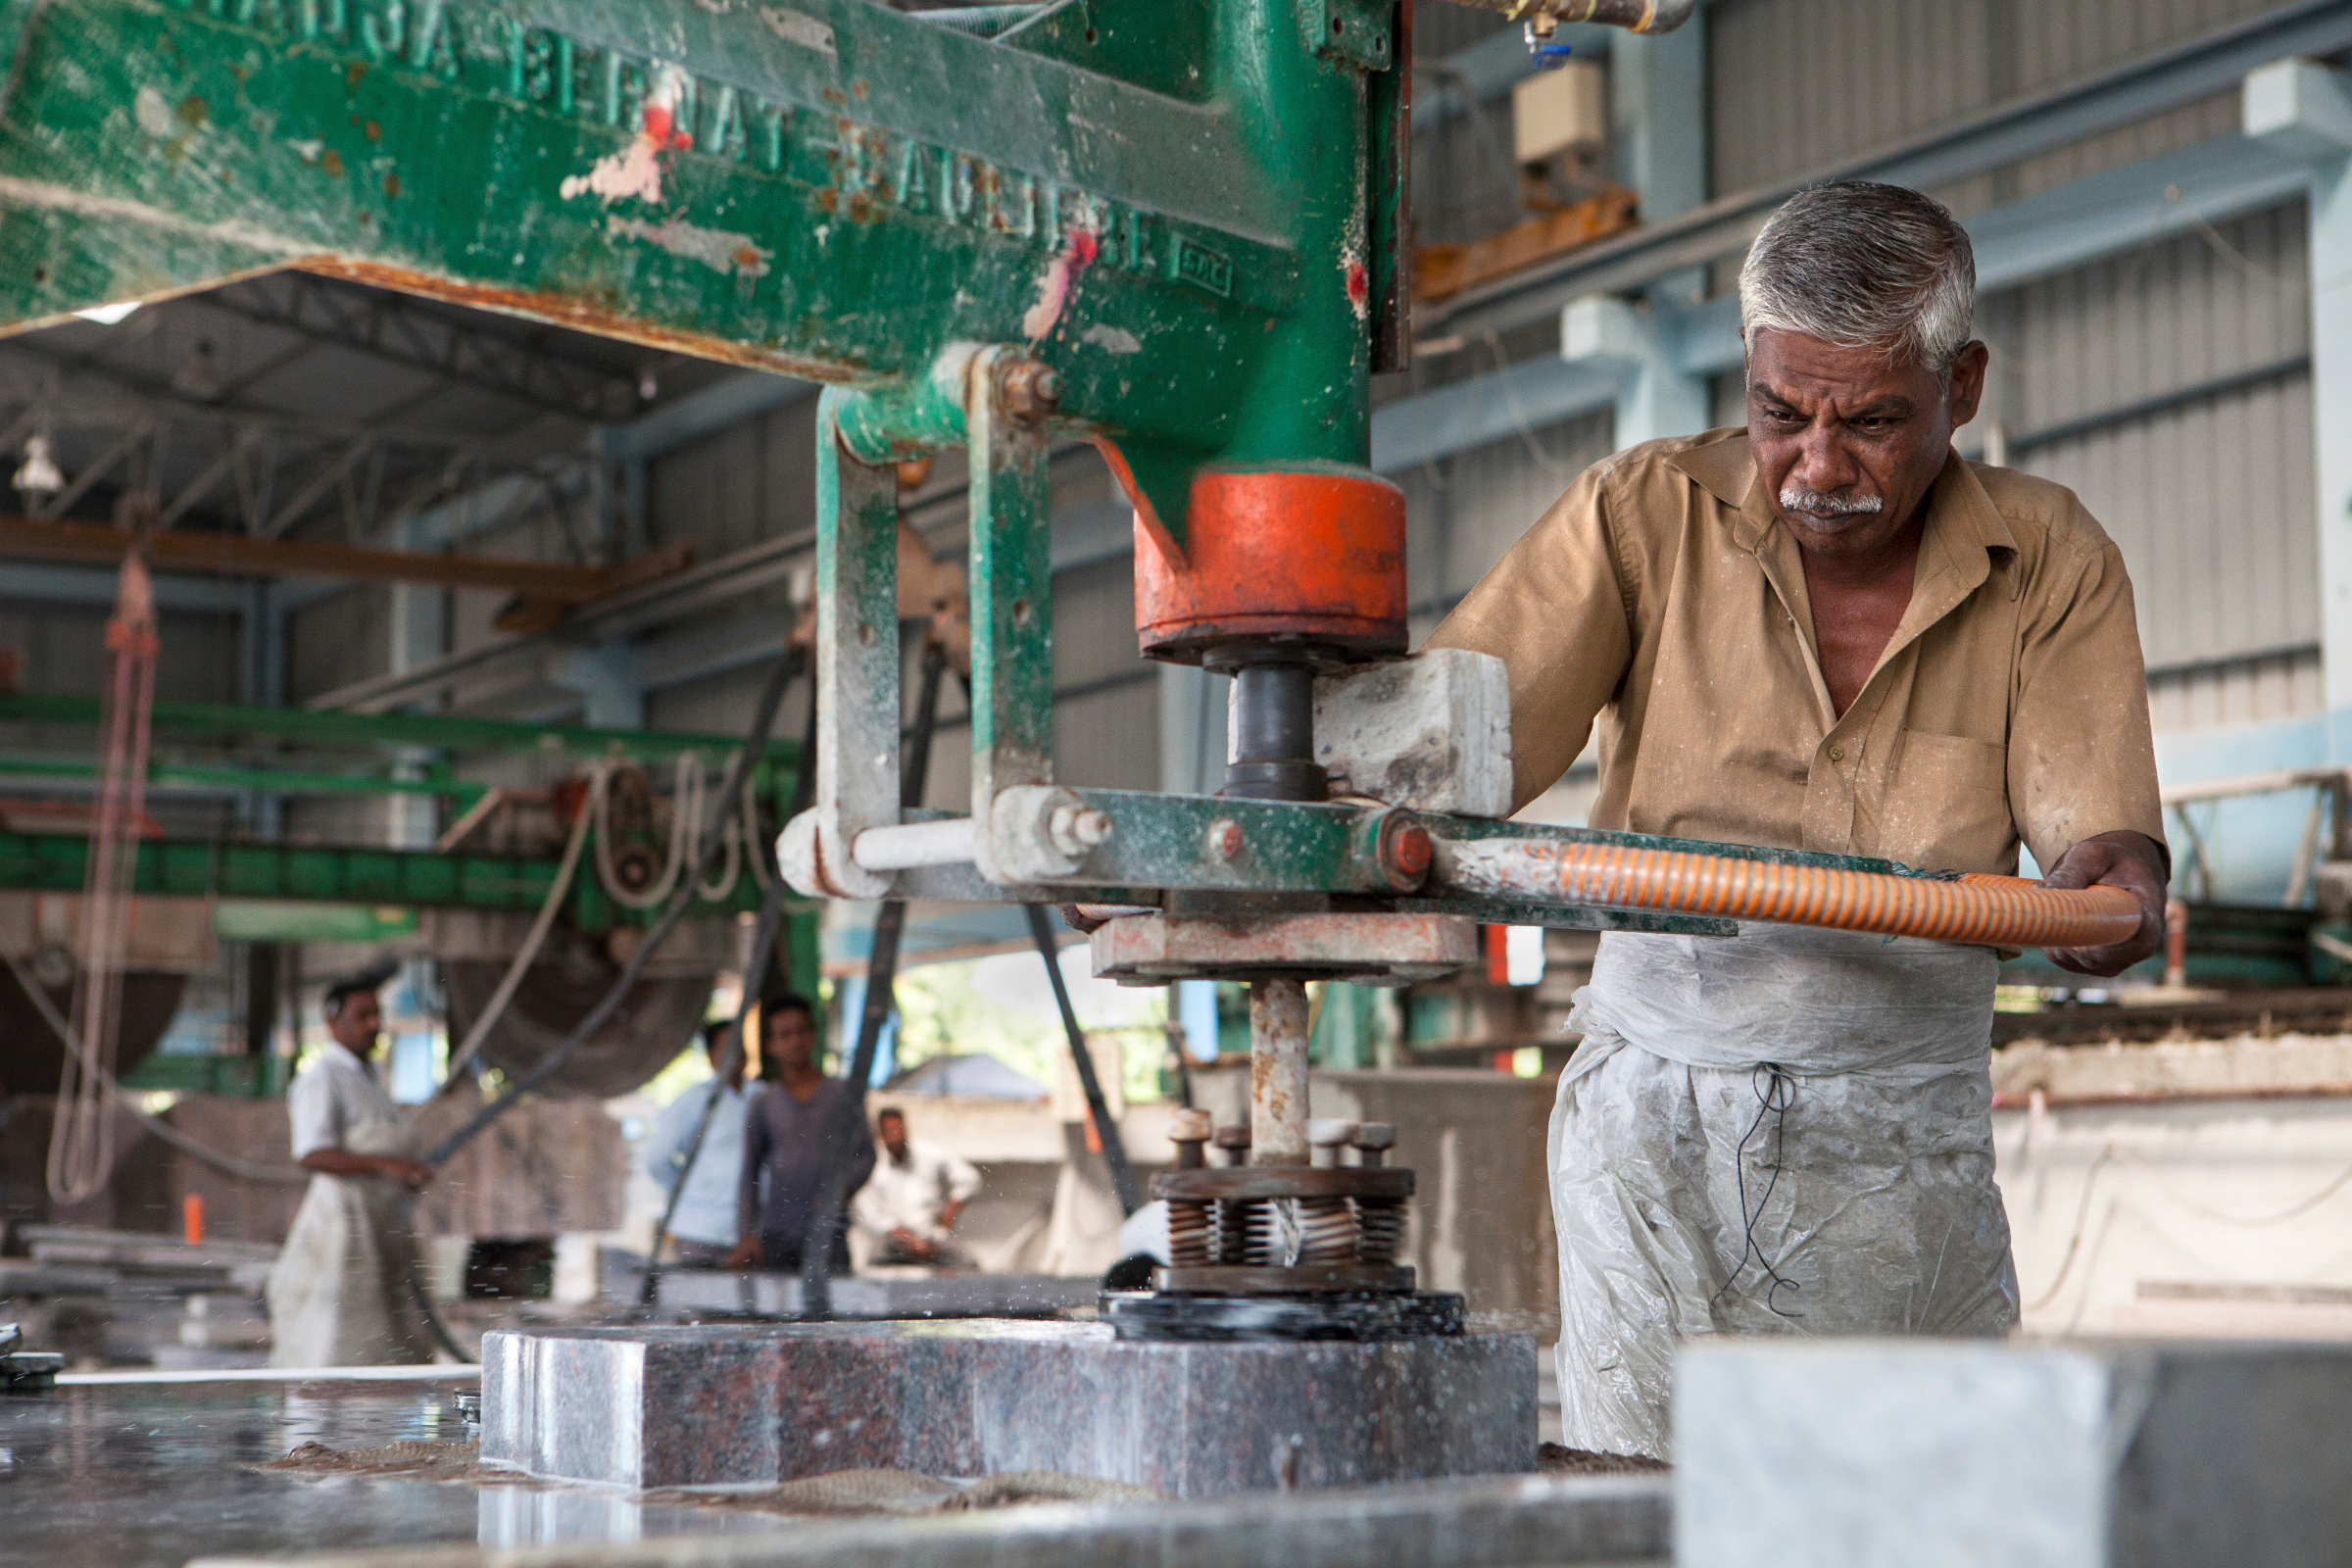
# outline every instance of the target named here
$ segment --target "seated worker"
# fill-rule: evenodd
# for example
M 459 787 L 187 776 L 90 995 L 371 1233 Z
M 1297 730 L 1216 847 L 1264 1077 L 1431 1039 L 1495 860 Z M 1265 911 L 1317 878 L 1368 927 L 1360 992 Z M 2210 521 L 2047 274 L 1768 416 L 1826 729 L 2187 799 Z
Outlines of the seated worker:
M 660 1113 L 643 1152 L 647 1174 L 665 1194 L 676 1192 L 681 1173 L 685 1175 L 685 1190 L 676 1201 L 669 1231 L 679 1265 L 692 1268 L 722 1268 L 738 1237 L 736 1222 L 748 1107 L 756 1092 L 747 1087 L 743 1056 L 738 1053 L 731 1073 L 716 1076 L 735 1025 L 723 1020 L 706 1025 L 702 1039 L 715 1075 L 684 1091 Z M 713 1096 L 720 1102 L 711 1114 L 690 1173 L 685 1170 L 688 1149 Z
M 883 1108 L 876 1120 L 884 1155 L 853 1203 L 853 1216 L 860 1230 L 878 1242 L 872 1263 L 949 1266 L 967 1260 L 949 1235 L 963 1207 L 980 1189 L 981 1177 L 967 1161 L 946 1148 L 909 1141 L 905 1114 L 897 1108 Z
M 824 1074 L 816 1064 L 813 1008 L 805 999 L 786 995 L 763 1005 L 762 1064 L 773 1080 L 749 1105 L 738 1198 L 738 1238 L 728 1256 L 729 1267 L 798 1270 L 812 1231 L 825 1238 L 835 1273 L 847 1274 L 850 1264 L 842 1214 L 818 1218 L 813 1213 L 829 1142 L 844 1135 L 854 1139 L 846 1194 L 854 1195 L 872 1174 L 875 1158 L 872 1137 L 862 1117 L 851 1111 L 847 1085 Z
M 326 991 L 323 1013 L 333 1044 L 294 1079 L 287 1094 L 293 1155 L 314 1174 L 266 1289 L 272 1333 L 272 1365 L 295 1367 L 424 1364 L 434 1360 L 429 1333 L 412 1275 L 417 1263 L 404 1204 L 407 1191 L 424 1187 L 433 1168 L 410 1157 L 398 1109 L 368 1065 L 380 1041 L 381 1015 L 376 991 L 391 975 L 388 966 L 337 982 Z

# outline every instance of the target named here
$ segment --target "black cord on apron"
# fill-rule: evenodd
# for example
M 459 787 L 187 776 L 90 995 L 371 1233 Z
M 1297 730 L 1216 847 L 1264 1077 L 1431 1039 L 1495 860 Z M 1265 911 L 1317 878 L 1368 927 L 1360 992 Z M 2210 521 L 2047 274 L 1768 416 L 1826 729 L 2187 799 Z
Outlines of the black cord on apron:
M 1794 1100 L 1794 1080 L 1780 1064 L 1765 1061 L 1751 1072 L 1751 1082 L 1760 1107 L 1737 1149 L 1735 1164 L 1743 1225 L 1743 1252 L 1722 1288 L 1710 1299 L 1710 1306 L 1733 1289 L 1752 1256 L 1770 1282 L 1764 1299 L 1768 1309 L 1788 1319 L 1805 1316 L 1801 1310 L 1785 1310 L 1776 1303 L 1780 1290 L 1800 1291 L 1800 1284 L 1778 1273 L 1757 1242 L 1755 1232 L 1785 1165 L 1786 1116 Z M 1771 1162 L 1763 1167 L 1771 1176 L 1752 1210 L 1747 1205 L 1744 1153 L 1768 1115 L 1776 1118 Z

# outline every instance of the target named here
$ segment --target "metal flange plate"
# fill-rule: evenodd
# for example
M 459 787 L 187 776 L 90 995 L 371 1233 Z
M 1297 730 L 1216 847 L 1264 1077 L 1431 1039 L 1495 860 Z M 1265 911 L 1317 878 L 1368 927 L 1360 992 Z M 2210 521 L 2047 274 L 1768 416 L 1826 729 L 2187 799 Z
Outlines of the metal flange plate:
M 1451 915 L 1314 913 L 1234 918 L 1175 917 L 1158 914 L 1128 915 L 1107 922 L 1091 937 L 1095 975 L 1126 983 L 1155 985 L 1190 978 L 1334 978 L 1377 984 L 1403 984 L 1444 978 L 1480 962 L 1476 922 Z
M 1209 1200 L 1231 1199 L 1356 1198 L 1403 1200 L 1415 1192 L 1414 1172 L 1401 1168 L 1273 1166 L 1245 1166 L 1241 1167 L 1164 1170 L 1152 1179 L 1153 1197 L 1173 1200 Z
M 1266 1297 L 1105 1293 L 1101 1315 L 1120 1340 L 1188 1342 L 1330 1341 L 1368 1343 L 1459 1338 L 1465 1334 L 1464 1297 L 1443 1293 Z
M 1240 1297 L 1343 1294 L 1405 1294 L 1414 1291 L 1416 1270 L 1406 1265 L 1354 1263 L 1285 1266 L 1218 1265 L 1163 1268 L 1154 1272 L 1154 1283 L 1162 1293 Z

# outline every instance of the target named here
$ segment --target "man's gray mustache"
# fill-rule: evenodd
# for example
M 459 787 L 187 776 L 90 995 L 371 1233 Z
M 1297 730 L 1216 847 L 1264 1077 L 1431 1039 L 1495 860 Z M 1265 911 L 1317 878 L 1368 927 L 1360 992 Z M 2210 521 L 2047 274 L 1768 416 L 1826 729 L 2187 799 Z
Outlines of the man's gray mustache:
M 1872 514 L 1884 511 L 1884 499 L 1873 495 L 1835 496 L 1792 485 L 1779 492 L 1779 504 L 1786 511 L 1799 511 L 1816 514 Z

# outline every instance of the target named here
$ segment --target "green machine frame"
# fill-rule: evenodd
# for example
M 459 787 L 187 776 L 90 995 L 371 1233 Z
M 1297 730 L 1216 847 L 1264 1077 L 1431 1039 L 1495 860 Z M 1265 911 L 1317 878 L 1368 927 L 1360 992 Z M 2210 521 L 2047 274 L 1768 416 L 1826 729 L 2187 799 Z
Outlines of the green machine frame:
M 300 268 L 820 380 L 816 807 L 795 824 L 804 892 L 1008 901 L 1291 894 L 1393 910 L 1412 903 L 1388 853 L 1396 813 L 1303 801 L 1235 801 L 1056 788 L 1052 774 L 1047 442 L 1079 435 L 1103 444 L 1139 506 L 1181 553 L 1196 480 L 1211 472 L 1326 473 L 1367 480 L 1369 376 L 1403 363 L 1410 5 L 1392 0 L 1070 0 L 930 15 L 833 0 L 0 0 L 0 329 L 109 302 L 163 296 L 271 269 Z M 895 774 L 900 708 L 892 460 L 959 444 L 972 450 L 973 800 L 966 853 L 868 873 L 849 851 L 861 831 L 924 829 L 926 813 L 900 812 Z M 1442 899 L 1447 910 L 1493 919 L 1722 930 L 1720 922 Z M 1422 820 L 1441 842 L 1563 832 L 1435 815 Z M 1238 861 L 1208 853 L 1207 829 L 1232 817 L 1252 851 Z

